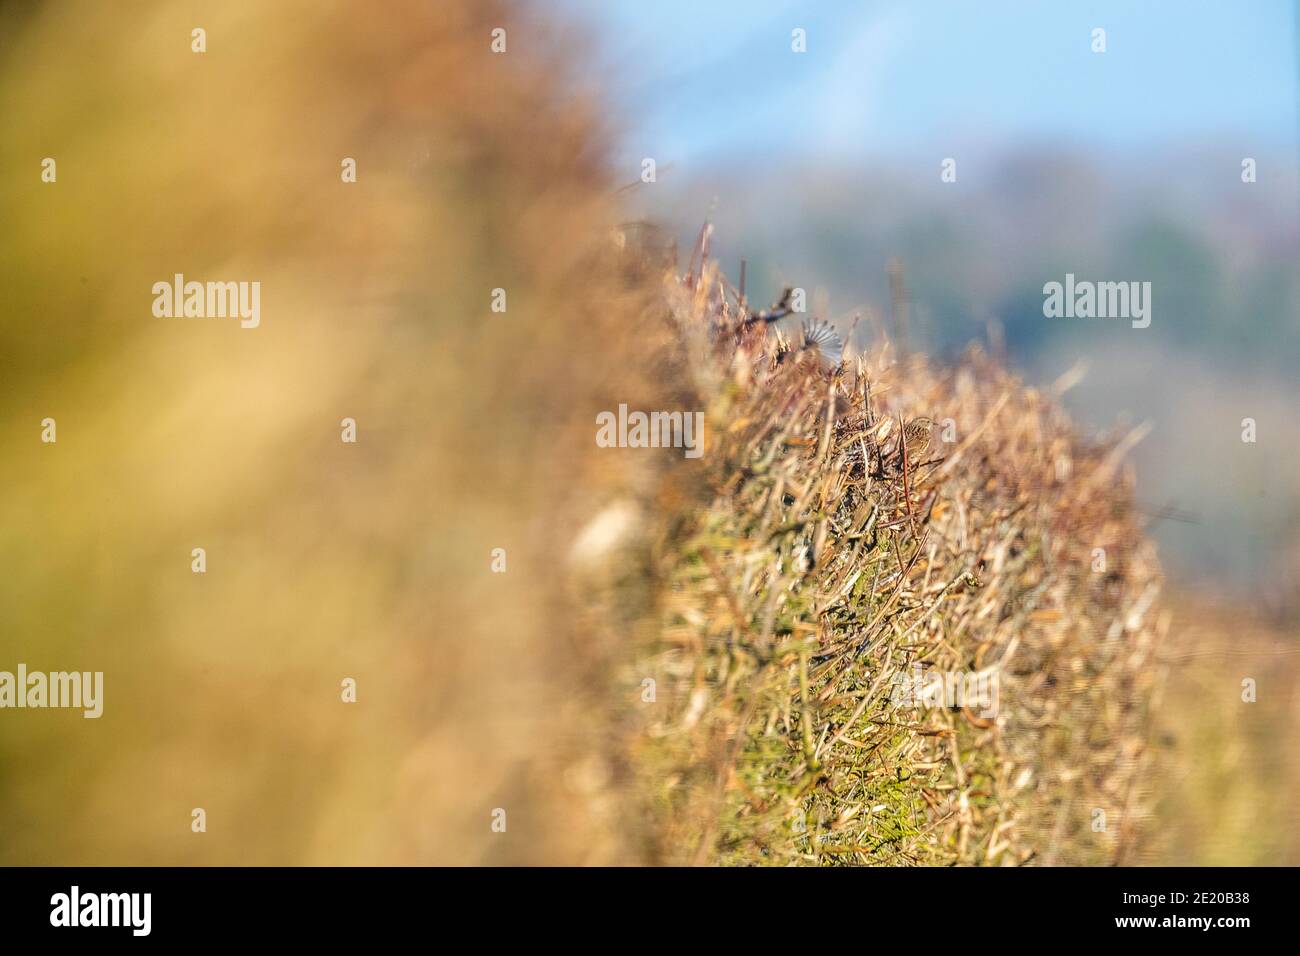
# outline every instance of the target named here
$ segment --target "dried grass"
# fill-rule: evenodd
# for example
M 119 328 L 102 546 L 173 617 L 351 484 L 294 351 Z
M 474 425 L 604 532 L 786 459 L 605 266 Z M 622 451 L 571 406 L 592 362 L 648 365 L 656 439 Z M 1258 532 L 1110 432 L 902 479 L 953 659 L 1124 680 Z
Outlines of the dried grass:
M 659 540 L 657 571 L 665 583 L 661 632 L 634 672 L 657 680 L 657 701 L 632 747 L 653 834 L 651 856 L 659 862 L 749 864 L 1101 864 L 1128 859 L 1147 813 L 1149 701 L 1158 681 L 1155 653 L 1162 631 L 1153 607 L 1161 579 L 1152 548 L 1140 535 L 1122 457 L 1141 432 L 1089 442 L 1069 423 L 1054 394 L 1028 388 L 975 347 L 954 369 L 895 353 L 886 340 L 832 368 L 813 349 L 790 348 L 751 312 L 698 249 L 688 276 L 667 282 L 672 313 L 694 358 L 694 374 L 708 407 L 708 506 Z M 897 706 L 890 689 L 916 665 L 951 672 L 997 671 L 1001 705 L 992 721 L 967 708 Z M 919 415 L 936 422 L 933 439 L 917 460 L 898 446 L 901 425 Z M 1097 547 L 1105 550 L 1105 571 L 1093 570 Z

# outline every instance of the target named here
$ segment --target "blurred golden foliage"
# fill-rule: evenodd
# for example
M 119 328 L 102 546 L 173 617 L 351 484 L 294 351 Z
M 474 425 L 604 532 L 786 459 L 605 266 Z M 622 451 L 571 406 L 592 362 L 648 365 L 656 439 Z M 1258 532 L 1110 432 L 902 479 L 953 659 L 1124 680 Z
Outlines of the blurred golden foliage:
M 598 452 L 590 440 L 595 412 L 624 401 L 669 405 L 672 377 L 646 363 L 656 331 L 642 322 L 646 299 L 610 257 L 614 183 L 606 179 L 605 135 L 543 22 L 501 2 L 364 3 L 100 4 L 61 2 L 4 11 L 0 29 L 0 148 L 4 307 L 0 323 L 0 451 L 5 473 L 0 519 L 0 669 L 103 670 L 106 714 L 96 722 L 69 711 L 0 712 L 0 862 L 85 864 L 581 862 L 624 859 L 593 700 L 613 693 L 599 670 L 607 648 L 583 632 L 554 574 L 585 515 L 637 477 L 641 464 Z M 178 273 L 192 279 L 260 281 L 262 321 L 256 330 L 218 319 L 154 318 L 151 286 Z M 340 682 L 357 679 L 358 703 L 341 703 Z M 57 420 L 57 444 L 39 441 L 43 418 Z M 206 548 L 207 573 L 191 573 L 191 549 Z M 357 420 L 357 444 L 339 440 L 344 417 Z M 506 549 L 507 573 L 490 573 L 493 548 Z M 491 832 L 494 808 L 507 810 L 507 836 Z M 42 158 L 57 159 L 57 182 L 41 182 Z M 207 833 L 190 832 L 194 807 L 207 810 Z M 340 180 L 344 157 L 357 160 L 357 183 Z M 507 29 L 507 53 L 490 50 L 495 27 Z M 191 52 L 193 28 L 206 29 L 206 53 Z M 506 313 L 490 311 L 495 288 L 507 290 Z
M 1300 755 L 1293 743 L 1300 732 L 1300 649 L 1294 644 L 1294 632 L 1250 608 L 1199 594 L 1174 594 L 1171 636 L 1164 656 L 1168 679 L 1158 707 L 1152 736 L 1160 772 L 1150 787 L 1159 827 L 1152 827 L 1141 849 L 1140 862 L 1179 866 L 1294 866 L 1300 863 L 1300 808 L 1293 797 L 1300 785 Z

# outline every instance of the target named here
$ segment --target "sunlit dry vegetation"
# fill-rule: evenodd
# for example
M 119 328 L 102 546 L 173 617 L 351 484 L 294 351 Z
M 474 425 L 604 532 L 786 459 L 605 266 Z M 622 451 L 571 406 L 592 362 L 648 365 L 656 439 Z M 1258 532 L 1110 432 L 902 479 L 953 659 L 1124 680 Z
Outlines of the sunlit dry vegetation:
M 109 8 L 58 2 L 0 11 L 0 281 L 6 290 L 0 320 L 0 666 L 104 671 L 104 717 L 49 711 L 0 712 L 0 862 L 30 864 L 504 863 L 989 864 L 1133 862 L 1160 787 L 1151 741 L 1168 625 L 1157 562 L 1139 527 L 1125 455 L 1141 430 L 1089 438 L 1073 426 L 1058 403 L 1071 378 L 1035 390 L 977 347 L 951 367 L 900 347 L 898 335 L 852 335 L 842 356 L 827 330 L 749 304 L 701 243 L 678 257 L 652 227 L 625 225 L 596 97 L 572 79 L 543 22 L 503 2 L 411 2 L 374 10 L 359 4 L 228 4 L 205 12 L 209 52 L 190 53 L 191 12 L 162 3 Z M 259 326 L 151 315 L 151 285 L 177 274 L 263 283 Z M 705 412 L 705 453 L 597 447 L 596 416 L 619 407 Z M 900 704 L 895 677 L 924 672 L 998 675 L 997 709 Z M 491 29 L 510 30 L 509 55 L 489 53 Z M 58 183 L 39 180 L 41 157 L 58 157 Z M 58 443 L 38 441 L 44 417 L 58 419 Z M 339 181 L 341 158 L 356 158 L 357 182 Z M 344 417 L 357 421 L 357 444 L 339 442 Z M 357 703 L 340 702 L 342 679 L 357 680 Z M 194 807 L 207 810 L 207 833 L 191 831 Z M 505 312 L 489 311 L 495 288 L 509 294 Z M 194 547 L 208 552 L 204 574 L 191 571 Z
M 668 286 L 667 299 L 690 353 L 698 356 L 713 436 L 708 452 L 711 503 L 660 542 L 663 632 L 639 671 L 659 677 L 660 704 L 650 709 L 634 751 L 653 816 L 663 826 L 657 852 L 670 862 L 947 864 L 1110 863 L 1128 860 L 1149 810 L 1148 705 L 1159 678 L 1159 570 L 1137 527 L 1123 455 L 1140 432 L 1090 442 L 1073 428 L 1051 393 L 1028 388 L 975 348 L 952 369 L 894 351 L 887 340 L 837 363 L 799 334 L 772 333 L 709 262 Z M 996 714 L 959 701 L 933 707 L 897 699 L 899 680 L 918 669 L 924 674 L 997 674 Z M 901 442 L 909 423 L 927 419 L 926 425 Z

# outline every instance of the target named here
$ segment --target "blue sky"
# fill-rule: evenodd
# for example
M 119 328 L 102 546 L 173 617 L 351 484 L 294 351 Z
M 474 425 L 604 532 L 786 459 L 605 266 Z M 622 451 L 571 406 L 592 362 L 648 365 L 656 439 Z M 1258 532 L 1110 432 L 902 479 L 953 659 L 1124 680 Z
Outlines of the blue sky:
M 729 161 L 744 155 L 818 160 L 871 156 L 904 159 L 913 151 L 957 155 L 970 150 L 1044 141 L 1112 151 L 1189 139 L 1223 138 L 1249 149 L 1283 149 L 1293 157 L 1298 126 L 1296 0 L 1122 0 L 1068 3 L 1057 0 L 897 0 L 815 3 L 687 0 L 560 0 L 591 27 L 599 42 L 594 55 L 616 105 L 628 157 L 652 155 L 665 162 Z M 808 53 L 790 53 L 790 32 L 795 26 L 807 30 Z M 1107 53 L 1090 51 L 1092 28 L 1106 29 Z

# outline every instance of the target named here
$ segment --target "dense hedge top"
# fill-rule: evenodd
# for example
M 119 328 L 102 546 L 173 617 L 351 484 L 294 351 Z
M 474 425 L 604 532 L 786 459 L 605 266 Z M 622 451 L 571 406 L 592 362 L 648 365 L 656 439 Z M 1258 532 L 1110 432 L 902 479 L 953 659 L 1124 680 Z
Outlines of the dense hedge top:
M 663 630 L 637 671 L 655 675 L 662 707 L 651 709 L 635 756 L 659 832 L 659 858 L 679 862 L 944 864 L 1113 863 L 1131 851 L 1144 814 L 1147 709 L 1155 681 L 1157 565 L 1132 515 L 1131 481 L 1120 460 L 1140 432 L 1098 445 L 1083 441 L 1051 395 L 1027 388 L 975 348 L 955 369 L 896 354 L 885 341 L 834 364 L 805 336 L 756 321 L 713 270 L 705 268 L 668 288 L 674 316 L 697 363 L 708 406 L 710 503 L 661 542 Z

